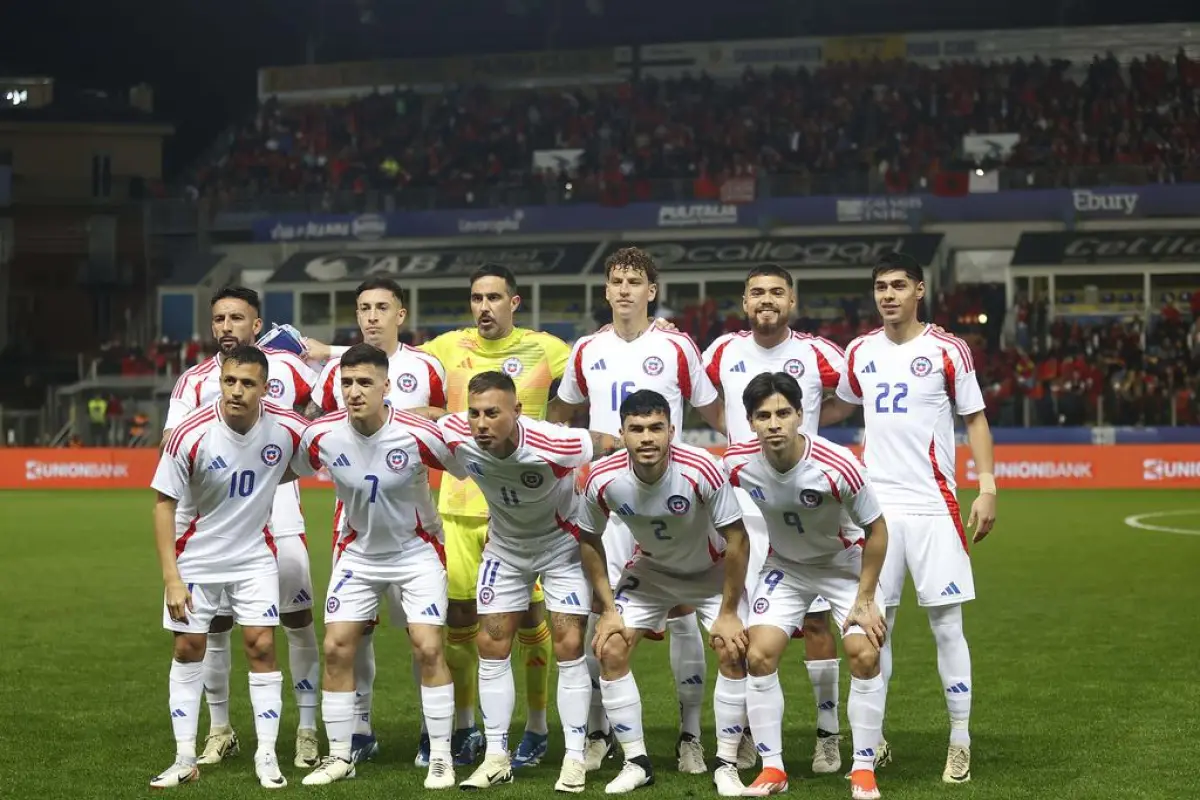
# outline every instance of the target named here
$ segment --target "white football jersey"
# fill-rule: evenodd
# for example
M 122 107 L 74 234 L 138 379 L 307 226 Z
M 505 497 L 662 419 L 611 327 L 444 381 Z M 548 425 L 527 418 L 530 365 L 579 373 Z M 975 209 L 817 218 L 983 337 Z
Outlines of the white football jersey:
M 179 502 L 176 519 L 176 558 L 184 582 L 234 582 L 275 568 L 275 541 L 268 524 L 277 487 L 297 449 L 307 421 L 296 413 L 263 402 L 258 422 L 244 436 L 233 431 L 223 421 L 219 400 L 190 413 L 176 426 L 163 451 L 151 487 Z
M 389 358 L 388 374 L 390 383 L 387 399 L 394 408 L 403 409 L 426 406 L 445 407 L 445 371 L 439 360 L 433 356 L 401 343 L 395 352 Z M 314 400 L 325 412 L 332 412 L 345 407 L 340 382 L 340 355 L 329 360 L 321 371 L 317 384 L 318 390 Z
M 751 379 L 764 372 L 785 372 L 794 377 L 802 389 L 803 401 L 801 431 L 807 435 L 816 435 L 819 426 L 820 412 L 824 391 L 834 391 L 845 368 L 845 357 L 842 350 L 826 339 L 793 331 L 787 339 L 772 348 L 763 348 L 755 342 L 751 331 L 741 331 L 721 336 L 704 352 L 703 359 L 707 374 L 713 384 L 723 390 L 728 440 L 730 444 L 757 440 L 748 422 L 742 399 L 743 392 Z
M 476 483 L 487 501 L 489 514 L 488 543 L 514 564 L 525 563 L 546 552 L 565 535 L 578 536 L 574 522 L 576 497 L 575 470 L 589 463 L 594 453 L 589 430 L 559 426 L 523 416 L 518 419 L 519 441 L 515 452 L 503 459 L 490 455 L 473 440 L 467 412 L 442 417 L 438 423 L 457 462 Z
M 431 547 L 445 564 L 443 529 L 429 486 L 428 470 L 435 469 L 461 475 L 436 424 L 402 410 L 392 409 L 385 425 L 370 438 L 353 429 L 346 411 L 333 412 L 312 423 L 305 431 L 293 465 L 298 474 L 312 474 L 325 466 L 335 485 L 337 500 L 334 525 L 336 555 L 347 553 L 366 562 L 393 563 L 407 553 Z
M 265 399 L 276 406 L 290 410 L 307 405 L 317 384 L 317 374 L 301 359 L 290 351 L 262 348 L 269 365 Z M 173 430 L 187 414 L 220 398 L 221 353 L 219 353 L 186 370 L 177 380 L 170 400 L 164 431 Z
M 799 463 L 786 473 L 779 473 L 768 463 L 758 442 L 731 445 L 722 458 L 732 485 L 745 490 L 763 513 L 772 552 L 787 560 L 798 563 L 822 562 L 861 542 L 861 531 L 843 527 L 844 511 L 857 527 L 864 527 L 882 515 L 875 494 L 866 479 L 866 472 L 851 451 L 819 436 L 806 436 L 804 452 Z
M 717 529 L 742 519 L 741 508 L 720 463 L 706 450 L 682 444 L 672 444 L 666 473 L 653 485 L 646 485 L 633 473 L 629 452 L 620 452 L 595 462 L 586 483 L 578 523 L 581 532 L 599 534 L 605 530 L 609 514 L 617 514 L 628 527 L 638 545 L 635 557 L 649 559 L 658 570 L 674 575 L 692 575 L 706 572 L 723 557 L 726 542 Z
M 961 340 L 927 326 L 922 334 L 903 344 L 894 344 L 880 328 L 853 341 L 847 350 L 847 369 L 838 386 L 837 395 L 844 400 L 864 407 L 865 433 L 864 457 L 877 496 L 884 508 L 900 514 L 960 514 L 955 492 L 955 439 L 953 414 L 966 415 L 984 410 L 985 406 L 968 346 Z
M 559 399 L 571 404 L 589 403 L 589 429 L 613 435 L 620 434 L 620 406 L 625 397 L 638 390 L 653 390 L 662 395 L 669 404 L 677 442 L 682 433 L 684 400 L 694 407 L 703 407 L 717 401 L 718 395 L 704 370 L 699 350 L 689 335 L 676 331 L 662 330 L 652 325 L 634 341 L 625 341 L 610 329 L 580 338 L 573 346 L 558 392 Z

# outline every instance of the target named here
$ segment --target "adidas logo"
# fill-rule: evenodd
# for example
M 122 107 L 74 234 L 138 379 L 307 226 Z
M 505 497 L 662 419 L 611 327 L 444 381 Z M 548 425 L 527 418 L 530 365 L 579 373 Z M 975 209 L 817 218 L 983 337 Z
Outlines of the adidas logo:
M 171 712 L 171 718 L 183 718 L 187 717 L 186 713 L 181 709 L 177 708 Z
M 587 735 L 587 726 L 585 725 L 583 726 L 570 726 L 571 731 L 576 734 L 581 735 Z
M 469 462 L 467 466 L 468 471 L 475 475 L 482 477 L 484 473 L 480 464 L 476 462 Z
M 612 726 L 613 730 L 619 733 L 626 733 L 631 731 L 631 727 L 627 725 L 623 724 L 617 724 Z
M 471 360 L 469 357 L 458 364 L 458 368 L 463 369 L 472 369 L 472 364 Z
M 311 596 L 305 589 L 301 589 L 293 599 L 293 604 L 300 604 L 311 601 Z
M 748 492 L 752 498 L 758 501 L 766 502 L 765 493 L 761 487 L 755 487 Z
M 970 693 L 970 689 L 964 682 L 960 682 L 946 688 L 946 692 L 953 694 L 965 694 Z
M 258 718 L 267 719 L 279 719 L 279 713 L 272 709 L 267 710 L 257 715 Z
M 306 679 L 303 679 L 294 685 L 294 689 L 300 691 L 314 691 L 315 688 L 311 682 Z
M 635 513 L 633 509 L 626 503 L 622 503 L 616 510 L 619 515 L 626 516 L 631 516 Z
M 832 700 L 828 700 L 823 702 L 818 705 L 818 709 L 826 711 L 834 709 L 837 705 L 836 701 Z
M 207 471 L 214 471 L 224 469 L 228 466 L 223 457 L 218 456 L 207 466 Z
M 699 674 L 695 674 L 680 682 L 684 685 L 703 685 L 704 681 L 703 676 Z
M 577 607 L 582 606 L 576 592 L 573 592 L 568 595 L 562 601 L 564 605 Z
M 942 591 L 940 595 L 944 597 L 961 595 L 961 591 L 955 583 L 951 582 Z
M 871 361 L 859 372 L 864 373 L 876 373 L 876 368 L 873 361 Z
M 854 755 L 856 759 L 866 760 L 870 760 L 874 758 L 875 752 L 873 748 L 866 748 L 864 749 L 855 751 Z
M 764 743 L 757 743 L 756 748 L 760 753 L 764 753 L 768 752 L 770 748 Z
M 739 735 L 743 732 L 743 727 L 739 725 L 732 726 L 721 729 L 721 732 L 730 735 Z
M 268 618 L 279 618 L 279 613 L 276 605 L 272 605 L 262 616 Z
M 440 617 L 440 612 L 436 604 L 429 604 L 421 613 L 422 616 Z
M 740 361 L 730 369 L 730 372 L 735 373 L 745 373 L 746 369 L 744 361 Z
M 352 466 L 347 456 L 343 453 L 338 456 L 333 462 L 331 466 L 336 467 L 347 467 Z
M 604 359 L 600 359 L 591 366 L 589 370 L 596 371 L 602 371 L 606 370 L 606 365 Z

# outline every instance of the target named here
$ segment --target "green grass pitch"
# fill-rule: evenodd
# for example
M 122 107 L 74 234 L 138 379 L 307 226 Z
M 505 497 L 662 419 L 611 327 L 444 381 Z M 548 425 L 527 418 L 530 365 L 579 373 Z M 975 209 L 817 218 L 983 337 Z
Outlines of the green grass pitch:
M 975 682 L 972 784 L 954 787 L 940 783 L 948 727 L 930 634 L 909 587 L 896 632 L 895 676 L 889 699 L 887 734 L 897 759 L 879 775 L 885 798 L 1170 798 L 1194 796 L 1200 783 L 1200 685 L 1196 680 L 1200 643 L 1190 631 L 1200 604 L 1200 535 L 1132 529 L 1122 521 L 1129 515 L 1157 511 L 1184 512 L 1156 523 L 1200 534 L 1200 496 L 1183 492 L 1006 492 L 1001 496 L 999 528 L 973 552 L 979 598 L 965 609 Z M 0 798 L 133 798 L 151 795 L 147 780 L 172 760 L 173 744 L 165 701 L 170 639 L 160 627 L 161 586 L 152 541 L 149 491 L 0 493 Z M 327 797 L 401 797 L 421 790 L 422 772 L 412 767 L 419 712 L 401 632 L 383 627 L 377 646 L 379 673 L 374 710 L 382 751 L 379 761 L 361 768 L 357 779 L 322 789 L 302 787 L 300 771 L 291 767 L 295 710 L 287 691 L 279 751 L 291 794 Z M 708 778 L 676 774 L 672 757 L 677 718 L 665 643 L 643 645 L 635 668 L 645 704 L 645 722 L 659 783 L 637 793 L 645 798 L 715 796 Z M 810 771 L 814 718 L 812 694 L 798 645 L 785 657 L 786 747 L 793 797 L 846 798 L 849 784 L 839 776 L 814 779 Z M 181 797 L 232 800 L 265 795 L 252 775 L 253 730 L 241 654 L 235 658 L 231 710 L 245 747 L 238 759 L 204 770 L 200 784 L 175 790 Z M 305 497 L 318 597 L 326 586 L 332 494 L 310 490 Z M 545 766 L 519 774 L 515 785 L 492 790 L 497 797 L 524 798 L 551 793 L 562 749 L 552 712 L 552 751 Z M 590 777 L 588 795 L 599 795 L 618 767 L 613 763 Z M 706 754 L 714 750 L 710 700 L 705 717 Z M 848 766 L 850 747 L 842 688 L 843 757 Z M 513 729 L 514 741 L 524 718 L 520 696 Z

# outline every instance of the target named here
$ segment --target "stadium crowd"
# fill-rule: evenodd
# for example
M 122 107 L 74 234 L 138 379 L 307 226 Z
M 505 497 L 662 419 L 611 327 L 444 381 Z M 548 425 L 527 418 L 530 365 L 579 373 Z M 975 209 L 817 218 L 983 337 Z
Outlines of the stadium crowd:
M 785 175 L 791 182 L 774 190 L 797 193 L 821 190 L 905 192 L 918 187 L 954 187 L 937 176 L 953 168 L 964 133 L 1019 133 L 1022 139 L 1006 163 L 1015 168 L 1041 168 L 1042 183 L 1062 185 L 1081 180 L 1077 168 L 1141 167 L 1138 177 L 1122 176 L 1122 182 L 1178 180 L 1200 174 L 1199 62 L 1181 52 L 1172 60 L 1151 56 L 1123 69 L 1114 58 L 1096 59 L 1085 71 L 1063 61 L 946 64 L 939 68 L 896 62 L 831 64 L 812 71 L 746 72 L 740 81 L 718 83 L 704 75 L 674 80 L 643 79 L 602 88 L 501 93 L 479 86 L 463 87 L 435 97 L 407 91 L 373 94 L 342 105 L 285 105 L 271 98 L 230 134 L 217 158 L 194 173 L 191 191 L 227 201 L 277 194 L 323 194 L 330 205 L 343 195 L 437 188 L 439 203 L 468 206 L 496 200 L 486 187 L 525 190 L 524 203 L 540 191 L 551 200 L 595 200 L 615 204 L 653 198 L 657 182 L 682 179 L 696 198 L 716 198 L 728 176 Z M 534 150 L 579 147 L 585 154 L 572 172 L 533 171 Z

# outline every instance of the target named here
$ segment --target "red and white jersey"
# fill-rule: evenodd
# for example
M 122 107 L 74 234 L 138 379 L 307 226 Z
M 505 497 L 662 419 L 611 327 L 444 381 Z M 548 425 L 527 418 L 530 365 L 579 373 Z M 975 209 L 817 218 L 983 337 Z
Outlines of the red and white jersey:
M 823 392 L 834 391 L 845 368 L 844 351 L 826 339 L 793 331 L 787 339 L 771 348 L 763 348 L 756 343 L 750 330 L 721 335 L 704 353 L 703 360 L 707 374 L 713 384 L 723 390 L 728 441 L 732 444 L 757 440 L 747 419 L 742 399 L 743 392 L 751 379 L 765 372 L 785 372 L 794 377 L 802 389 L 803 401 L 801 431 L 807 435 L 815 435 L 818 431 Z
M 903 344 L 895 344 L 879 329 L 854 340 L 847 350 L 847 369 L 838 386 L 837 396 L 864 407 L 865 439 L 864 459 L 879 501 L 890 513 L 959 515 L 955 491 L 955 439 L 953 414 L 966 415 L 984 410 L 985 406 L 968 346 L 961 340 L 927 326 L 922 334 Z
M 620 452 L 595 462 L 587 480 L 577 524 L 583 533 L 599 534 L 604 532 L 609 514 L 616 514 L 627 525 L 637 544 L 635 557 L 647 559 L 660 571 L 677 575 L 693 575 L 705 572 L 723 557 L 726 542 L 718 529 L 742 519 L 741 508 L 720 463 L 707 450 L 682 444 L 672 444 L 666 473 L 652 486 L 643 482 L 633 473 L 629 452 Z
M 822 437 L 806 435 L 804 451 L 799 463 L 783 474 L 769 464 L 758 441 L 732 445 L 725 452 L 723 462 L 729 473 L 730 484 L 745 491 L 763 513 L 772 552 L 787 560 L 798 563 L 823 562 L 861 542 L 861 531 L 843 526 L 844 514 L 858 527 L 865 527 L 882 515 L 875 493 L 866 478 L 866 471 L 851 451 Z
M 317 373 L 303 360 L 289 351 L 264 348 L 269 365 L 265 399 L 277 406 L 290 410 L 307 405 L 317 384 Z M 195 409 L 209 404 L 220 398 L 221 354 L 218 353 L 184 372 L 177 380 L 170 401 L 164 431 L 173 430 L 186 415 Z
M 457 462 L 474 481 L 487 501 L 489 514 L 488 544 L 514 563 L 532 562 L 565 536 L 578 537 L 573 521 L 576 499 L 576 469 L 589 463 L 594 453 L 589 430 L 559 426 L 523 416 L 518 419 L 518 443 L 515 451 L 506 458 L 497 458 L 479 447 L 472 436 L 467 412 L 442 417 L 438 423 Z
M 404 411 L 391 409 L 386 423 L 369 438 L 354 429 L 345 411 L 333 412 L 313 422 L 304 433 L 293 466 L 298 474 L 312 474 L 324 466 L 335 485 L 337 501 L 334 524 L 334 544 L 337 557 L 347 553 L 362 561 L 392 564 L 398 559 L 430 547 L 444 565 L 443 529 L 429 486 L 429 469 L 444 470 L 459 474 L 443 436 L 434 423 Z
M 219 400 L 190 413 L 176 426 L 163 451 L 151 487 L 179 502 L 176 519 L 176 559 L 184 582 L 232 582 L 275 569 L 275 543 L 268 524 L 276 491 L 300 442 L 307 420 L 294 412 L 263 402 L 258 422 L 244 435 L 238 434 L 224 423 Z
M 401 343 L 389 359 L 388 375 L 390 384 L 387 399 L 393 408 L 402 409 L 427 406 L 445 407 L 445 371 L 439 360 L 433 356 Z M 340 356 L 329 359 L 321 372 L 317 384 L 318 390 L 314 400 L 327 413 L 345 407 L 340 382 Z
M 589 403 L 589 429 L 613 435 L 620 434 L 620 406 L 625 397 L 638 390 L 654 390 L 668 401 L 678 442 L 682 429 L 684 400 L 694 407 L 703 407 L 717 401 L 718 394 L 704 371 L 699 350 L 691 337 L 678 331 L 662 330 L 652 324 L 644 333 L 632 341 L 625 341 L 610 329 L 580 338 L 574 345 L 558 391 L 558 398 L 569 404 Z

